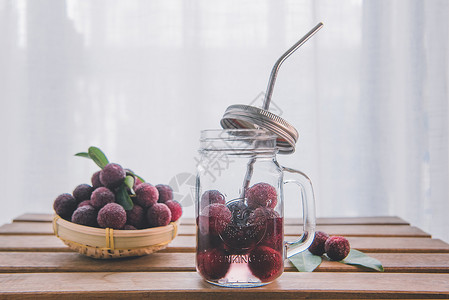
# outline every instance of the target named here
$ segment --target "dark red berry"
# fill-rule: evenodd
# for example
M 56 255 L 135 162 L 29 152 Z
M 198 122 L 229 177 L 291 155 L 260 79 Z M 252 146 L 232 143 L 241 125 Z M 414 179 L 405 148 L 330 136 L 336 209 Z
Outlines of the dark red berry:
M 314 239 L 311 245 L 308 249 L 311 253 L 318 256 L 322 256 L 325 252 L 325 243 L 329 237 L 330 236 L 326 233 L 321 231 L 317 231 L 316 230 Z
M 167 205 L 171 212 L 171 217 L 172 215 L 171 222 L 175 222 L 176 221 L 181 217 L 182 213 L 182 207 L 179 202 L 178 202 L 174 200 L 168 200 L 163 204 Z
M 135 190 L 136 196 L 136 202 L 144 208 L 150 207 L 156 203 L 157 203 L 159 197 L 159 193 L 156 187 L 148 183 L 141 183 L 143 184 L 138 185 Z
M 90 205 L 83 205 L 85 206 L 78 207 L 74 212 L 72 215 L 71 221 L 74 223 L 87 226 L 96 227 L 98 226 L 97 221 L 97 209 Z
M 91 179 L 92 185 L 94 189 L 98 189 L 96 188 L 104 186 L 101 182 L 100 180 L 100 176 L 101 170 L 96 172 L 92 175 Z
M 338 261 L 342 260 L 349 254 L 350 250 L 350 246 L 349 242 L 345 237 L 339 236 L 333 236 L 329 238 L 328 238 L 326 242 L 325 243 L 325 250 L 328 257 L 332 260 Z
M 209 191 L 205 191 L 201 197 L 200 206 L 200 211 L 201 211 L 207 206 L 211 204 L 217 203 L 221 204 L 225 204 L 225 198 L 223 194 L 222 194 L 217 190 L 207 190 Z
M 127 224 L 140 229 L 145 227 L 146 223 L 146 217 L 144 209 L 143 209 L 140 205 L 134 204 L 132 209 L 126 211 L 127 217 Z
M 248 206 L 254 209 L 258 207 L 265 207 L 274 208 L 277 203 L 277 193 L 275 187 L 272 186 L 266 183 L 258 183 L 249 188 L 246 193 L 247 201 Z
M 80 202 L 77 207 L 79 208 L 80 207 L 87 205 L 92 205 L 90 200 L 85 200 L 81 202 Z
M 79 202 L 86 200 L 89 200 L 94 189 L 93 187 L 87 184 L 80 184 L 74 189 L 73 194 L 74 198 Z
M 98 212 L 97 221 L 100 227 L 105 228 L 122 229 L 126 223 L 126 212 L 122 206 L 116 203 L 108 203 Z
M 159 184 L 155 186 L 157 189 L 159 193 L 158 202 L 163 203 L 167 202 L 165 201 L 173 200 L 173 189 L 168 185 L 163 184 Z
M 135 190 L 137 186 L 141 184 L 142 183 L 144 182 L 139 179 L 141 178 L 135 177 L 135 180 L 133 188 Z
M 215 203 L 207 206 L 203 209 L 199 218 L 199 225 L 201 233 L 205 234 L 218 235 L 224 231 L 226 227 L 231 221 L 232 215 L 229 209 L 225 205 L 217 203 Z
M 230 264 L 223 250 L 215 248 L 204 250 L 197 253 L 197 266 L 198 270 L 203 277 L 208 280 L 217 280 L 224 277 L 229 270 Z
M 100 187 L 96 189 L 95 189 L 91 196 L 91 205 L 98 209 L 99 209 L 106 205 L 106 204 L 115 202 L 115 196 L 113 192 L 107 188 L 105 187 Z
M 57 215 L 58 215 L 62 218 L 67 220 L 70 221 L 73 213 L 77 207 L 78 203 L 76 199 L 70 194 L 66 193 L 60 195 L 56 198 L 54 202 L 53 207 Z
M 165 226 L 169 224 L 171 220 L 171 212 L 167 205 L 163 203 L 157 203 L 148 208 L 147 213 L 147 222 L 150 227 L 154 227 Z
M 100 175 L 100 180 L 103 185 L 107 187 L 112 189 L 117 187 L 124 182 L 124 181 L 126 177 L 126 173 L 124 169 L 118 164 L 113 163 L 109 163 L 101 170 Z
M 249 267 L 254 276 L 258 277 L 262 282 L 269 282 L 275 279 L 282 274 L 283 270 L 283 261 L 281 253 L 267 246 L 258 246 L 250 252 L 249 257 Z

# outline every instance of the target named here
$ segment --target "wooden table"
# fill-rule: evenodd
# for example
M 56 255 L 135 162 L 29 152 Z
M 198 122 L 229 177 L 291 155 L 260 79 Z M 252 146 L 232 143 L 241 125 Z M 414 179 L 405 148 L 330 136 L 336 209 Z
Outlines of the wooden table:
M 333 235 L 345 235 L 353 248 L 360 250 L 381 261 L 385 269 L 383 273 L 335 262 L 325 261 L 312 273 L 299 273 L 287 260 L 284 274 L 274 282 L 264 287 L 244 289 L 221 288 L 204 282 L 196 272 L 194 262 L 195 240 L 195 227 L 192 219 L 183 218 L 178 237 L 165 250 L 143 257 L 104 261 L 92 259 L 70 251 L 52 232 L 51 215 L 39 214 L 25 214 L 18 217 L 11 223 L 0 226 L 0 298 L 40 299 L 63 298 L 78 299 L 82 297 L 95 298 L 138 298 L 145 297 L 153 299 L 209 299 L 214 298 L 237 299 L 344 298 L 449 298 L 449 244 L 437 239 L 397 217 L 339 218 L 318 218 L 318 229 Z M 293 220 L 286 220 L 286 238 L 292 240 L 295 233 L 300 231 L 301 226 Z

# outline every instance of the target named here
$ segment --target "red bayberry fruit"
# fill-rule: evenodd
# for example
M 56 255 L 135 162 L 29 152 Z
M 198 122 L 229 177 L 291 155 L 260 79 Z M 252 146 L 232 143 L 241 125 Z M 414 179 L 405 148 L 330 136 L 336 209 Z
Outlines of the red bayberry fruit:
M 112 189 L 117 187 L 122 183 L 123 183 L 126 177 L 126 173 L 124 169 L 118 164 L 112 163 L 108 163 L 101 171 L 99 177 L 102 184 L 107 187 Z
M 87 184 L 80 184 L 74 189 L 73 193 L 73 197 L 79 202 L 86 200 L 89 200 L 94 189 L 93 187 Z
M 143 184 L 138 185 L 135 190 L 136 198 L 136 202 L 140 205 L 145 208 L 149 207 L 157 203 L 159 197 L 159 193 L 156 187 L 148 183 L 141 183 Z
M 282 218 L 278 216 L 277 216 L 272 217 L 267 219 L 267 224 L 265 234 L 260 242 L 261 245 L 264 245 L 274 249 L 279 252 L 282 251 L 283 247 L 283 218 Z
M 172 222 L 176 221 L 181 217 L 182 213 L 182 207 L 179 202 L 178 202 L 174 200 L 167 200 L 165 203 L 168 207 L 170 209 L 172 218 L 171 219 Z
M 127 218 L 127 224 L 132 226 L 136 228 L 144 228 L 146 223 L 146 217 L 144 209 L 139 205 L 135 204 L 134 204 L 132 209 L 127 211 L 126 210 Z
M 74 223 L 87 226 L 95 227 L 99 226 L 97 224 L 97 211 L 93 206 L 89 205 L 83 205 L 85 206 L 78 207 L 74 212 L 72 215 L 71 221 Z
M 73 213 L 77 207 L 78 203 L 76 199 L 70 194 L 66 193 L 60 195 L 56 198 L 54 202 L 53 207 L 55 211 L 60 217 L 69 221 L 71 220 L 71 217 Z
M 350 246 L 349 242 L 345 237 L 339 236 L 333 236 L 329 238 L 328 238 L 326 242 L 325 243 L 325 250 L 328 257 L 332 260 L 338 261 L 342 260 L 349 254 L 350 250 Z
M 329 236 L 327 233 L 321 231 L 317 231 L 316 230 L 314 239 L 311 245 L 308 249 L 311 253 L 318 256 L 322 256 L 325 252 L 325 244 Z
M 79 207 L 77 208 L 87 205 L 91 205 L 92 207 L 91 202 L 90 200 L 85 200 L 81 202 L 80 202 L 77 207 Z
M 104 228 L 121 229 L 123 228 L 126 222 L 126 212 L 122 206 L 116 203 L 108 203 L 98 212 L 97 221 L 100 227 Z
M 173 189 L 168 185 L 163 184 L 159 184 L 155 186 L 157 189 L 159 193 L 158 202 L 163 203 L 167 202 L 165 201 L 173 200 Z
M 231 221 L 232 215 L 229 209 L 225 205 L 217 203 L 215 203 L 207 206 L 203 209 L 199 218 L 199 223 L 200 231 L 204 234 L 218 235 L 223 232 L 226 227 Z
M 249 267 L 254 276 L 258 277 L 262 282 L 269 282 L 275 279 L 282 274 L 283 268 L 283 264 L 282 255 L 277 251 L 267 246 L 258 246 L 250 252 L 249 257 Z
M 225 204 L 225 198 L 223 194 L 222 194 L 217 190 L 207 190 L 209 191 L 205 191 L 201 197 L 200 206 L 200 210 L 202 210 L 207 206 L 211 204 L 217 203 L 221 204 Z
M 133 188 L 135 191 L 136 187 L 142 183 L 144 182 L 142 181 L 137 177 L 135 177 L 135 181 L 133 187 Z
M 113 192 L 107 188 L 105 187 L 100 187 L 96 189 L 95 189 L 91 196 L 91 205 L 98 209 L 99 209 L 106 205 L 106 204 L 115 202 L 115 196 Z
M 148 224 L 150 227 L 154 227 L 165 226 L 169 224 L 172 218 L 170 208 L 169 210 L 168 206 L 163 203 L 157 203 L 148 208 L 147 213 L 147 220 Z
M 272 186 L 266 183 L 258 183 L 249 188 L 246 194 L 247 199 L 247 203 L 249 207 L 254 209 L 260 206 L 265 207 L 274 208 L 277 203 L 277 194 L 276 189 Z
M 222 250 L 215 248 L 204 250 L 197 253 L 197 266 L 198 270 L 203 277 L 208 280 L 216 280 L 224 277 L 229 270 L 230 264 L 225 254 Z
M 96 188 L 104 186 L 101 182 L 100 180 L 100 176 L 101 170 L 96 172 L 92 175 L 91 179 L 92 185 L 94 189 L 98 189 Z

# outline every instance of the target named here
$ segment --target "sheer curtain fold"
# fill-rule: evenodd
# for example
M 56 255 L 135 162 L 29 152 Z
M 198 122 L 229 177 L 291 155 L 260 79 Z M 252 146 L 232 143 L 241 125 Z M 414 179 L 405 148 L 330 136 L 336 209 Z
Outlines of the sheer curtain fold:
M 114 160 L 140 173 L 153 184 L 174 182 L 177 195 L 191 194 L 192 186 L 178 182 L 176 176 L 194 174 L 200 129 L 219 128 L 219 120 L 226 107 L 236 103 L 259 105 L 273 64 L 279 56 L 320 20 L 326 26 L 283 65 L 277 80 L 272 102 L 273 108 L 300 131 L 297 153 L 279 158 L 282 164 L 301 169 L 310 175 L 315 184 L 318 216 L 351 216 L 396 215 L 449 242 L 449 156 L 448 124 L 449 42 L 449 1 L 404 0 L 280 1 L 161 1 L 0 0 L 0 100 L 0 132 L 3 143 L 0 149 L 2 191 L 8 204 L 0 213 L 0 224 L 23 212 L 51 212 L 52 200 L 60 193 L 71 192 L 77 184 L 89 181 L 96 166 L 72 155 L 92 145 L 99 146 Z M 287 193 L 286 217 L 299 216 L 296 200 Z M 193 203 L 185 202 L 185 216 L 193 217 Z

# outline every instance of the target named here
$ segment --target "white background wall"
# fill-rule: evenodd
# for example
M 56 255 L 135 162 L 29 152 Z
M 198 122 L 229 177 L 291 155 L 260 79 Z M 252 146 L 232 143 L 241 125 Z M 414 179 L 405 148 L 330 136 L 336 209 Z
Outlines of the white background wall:
M 72 155 L 94 145 L 103 149 L 110 159 L 132 169 L 154 184 L 172 182 L 180 174 L 194 174 L 200 129 L 219 128 L 219 121 L 227 105 L 257 103 L 266 87 L 273 64 L 281 54 L 321 20 L 326 26 L 283 64 L 278 77 L 273 97 L 273 108 L 297 128 L 301 135 L 295 155 L 279 156 L 280 163 L 306 171 L 314 180 L 318 217 L 397 215 L 449 242 L 448 153 L 448 1 L 371 1 L 353 0 L 331 1 L 150 1 L 0 0 L 0 129 L 1 197 L 0 224 L 26 212 L 51 212 L 53 199 L 60 193 L 71 192 L 77 184 L 87 182 L 96 168 L 92 162 Z M 296 199 L 286 198 L 286 216 L 299 216 Z M 190 193 L 190 185 L 179 182 L 179 195 Z M 185 216 L 193 216 L 193 207 L 185 201 Z

